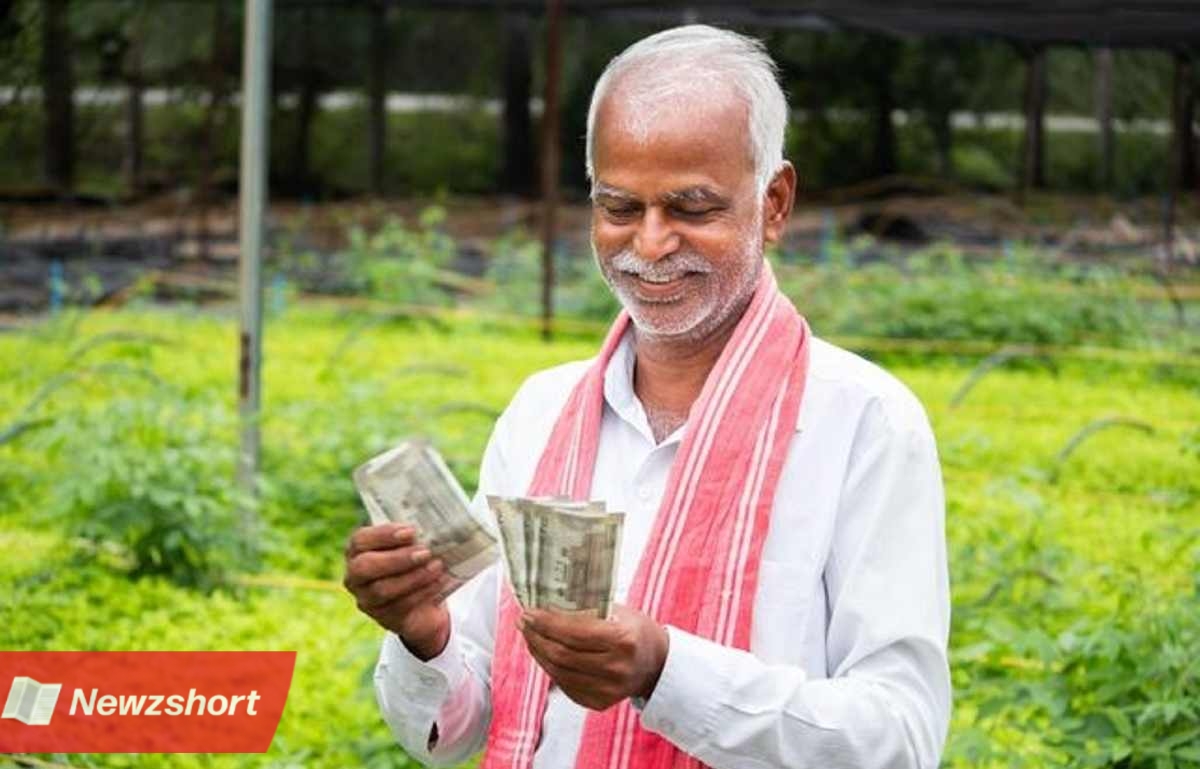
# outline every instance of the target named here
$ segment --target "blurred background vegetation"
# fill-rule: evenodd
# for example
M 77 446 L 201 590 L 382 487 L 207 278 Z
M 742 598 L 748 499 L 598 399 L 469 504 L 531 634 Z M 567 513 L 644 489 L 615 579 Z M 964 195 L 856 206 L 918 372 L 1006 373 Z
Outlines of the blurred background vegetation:
M 279 733 L 266 756 L 41 755 L 0 758 L 17 766 L 411 766 L 375 711 L 370 675 L 381 634 L 338 585 L 343 540 L 364 518 L 349 477 L 353 466 L 411 434 L 430 436 L 469 490 L 493 420 L 526 375 L 551 364 L 592 355 L 617 307 L 591 262 L 582 143 L 590 87 L 609 57 L 659 26 L 619 16 L 568 15 L 564 31 L 559 230 L 551 245 L 557 318 L 551 343 L 537 329 L 543 250 L 536 193 L 545 29 L 540 17 L 489 8 L 433 11 L 397 2 L 279 4 L 275 19 L 260 494 L 248 498 L 236 484 L 236 209 L 242 4 L 233 2 L 118 0 L 0 0 L 0 469 L 0 649 L 298 649 L 297 673 Z M 995 38 L 882 37 L 857 29 L 744 28 L 767 41 L 794 110 L 786 148 L 805 185 L 787 237 L 770 256 L 781 285 L 819 334 L 887 366 L 917 392 L 933 418 L 945 475 L 954 608 L 951 649 L 956 709 L 943 765 L 950 767 L 1200 767 L 1200 234 L 1194 144 L 1171 144 L 1172 122 L 1195 128 L 1195 50 L 1032 47 Z M 1044 82 L 1042 163 L 1025 163 L 1030 83 Z
M 895 173 L 934 176 L 975 188 L 1006 190 L 1016 184 L 1029 61 L 1035 53 L 1044 58 L 1042 107 L 1050 136 L 1035 184 L 1059 190 L 1137 195 L 1160 193 L 1164 188 L 1175 53 L 1169 50 L 1093 48 L 1074 44 L 1035 49 L 993 38 L 894 38 L 843 29 L 756 29 L 779 64 L 794 113 L 787 154 L 803 169 L 806 189 L 822 190 Z M 438 3 L 279 3 L 275 12 L 271 173 L 274 193 L 319 201 L 367 192 L 393 194 L 530 192 L 536 178 L 532 148 L 541 117 L 543 23 L 541 17 L 484 5 L 476 10 L 429 9 Z M 183 186 L 198 195 L 230 190 L 237 163 L 242 4 L 185 0 L 9 0 L 0 6 L 0 145 L 5 146 L 0 186 L 31 196 L 67 191 L 112 202 Z M 578 194 L 585 194 L 582 162 L 586 107 L 593 82 L 610 56 L 655 27 L 612 16 L 572 15 L 564 30 L 561 179 Z M 1108 151 L 1099 142 L 1106 126 L 1117 133 Z M 1188 81 L 1186 109 L 1194 111 L 1194 86 Z M 1193 162 L 1183 186 L 1196 183 Z M 1195 51 L 1180 51 L 1190 64 Z

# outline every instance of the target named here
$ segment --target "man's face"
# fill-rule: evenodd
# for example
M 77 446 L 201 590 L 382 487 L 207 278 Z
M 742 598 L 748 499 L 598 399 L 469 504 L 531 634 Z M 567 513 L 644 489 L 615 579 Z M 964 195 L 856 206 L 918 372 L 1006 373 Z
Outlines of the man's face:
M 696 97 L 668 105 L 646 105 L 624 97 L 618 85 L 600 106 L 595 125 L 592 246 L 602 274 L 641 332 L 661 339 L 702 340 L 744 307 L 755 287 L 762 264 L 763 210 L 755 188 L 754 170 L 747 135 L 747 110 L 739 100 L 728 98 L 704 105 Z

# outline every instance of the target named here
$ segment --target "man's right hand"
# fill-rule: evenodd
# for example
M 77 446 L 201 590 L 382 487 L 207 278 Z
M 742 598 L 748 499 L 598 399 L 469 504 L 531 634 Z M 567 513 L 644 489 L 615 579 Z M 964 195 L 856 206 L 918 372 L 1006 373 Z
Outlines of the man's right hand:
M 441 561 L 432 557 L 430 551 L 419 542 L 414 527 L 401 524 L 389 523 L 358 528 L 349 539 L 345 551 L 346 574 L 343 583 L 356 600 L 358 608 L 386 629 L 394 632 L 415 655 L 424 660 L 437 656 L 444 649 L 450 635 L 450 614 L 441 598 L 450 580 Z

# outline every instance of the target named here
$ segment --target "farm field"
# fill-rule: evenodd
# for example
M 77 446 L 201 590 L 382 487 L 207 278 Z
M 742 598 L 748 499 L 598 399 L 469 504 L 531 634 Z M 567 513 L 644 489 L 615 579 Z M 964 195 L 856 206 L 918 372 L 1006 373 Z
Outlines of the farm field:
M 528 327 L 464 313 L 426 319 L 376 315 L 299 302 L 268 320 L 264 356 L 263 489 L 255 523 L 246 524 L 233 480 L 236 444 L 235 321 L 230 313 L 181 307 L 67 312 L 0 335 L 0 648 L 30 650 L 246 649 L 299 651 L 289 702 L 270 752 L 262 756 L 49 755 L 4 759 L 23 766 L 398 767 L 409 765 L 374 706 L 371 673 L 382 632 L 357 611 L 339 583 L 343 540 L 364 517 L 350 480 L 352 466 L 410 434 L 430 435 L 469 491 L 493 419 L 528 373 L 593 353 L 600 335 L 588 326 L 547 345 Z M 918 393 L 934 424 L 945 475 L 954 613 L 951 649 L 956 705 L 943 765 L 950 767 L 1200 766 L 1200 367 L 1197 360 L 1124 350 L 1104 358 L 1061 352 L 1047 360 L 1009 361 L 979 374 L 980 352 L 900 350 L 857 337 L 846 344 L 876 358 Z

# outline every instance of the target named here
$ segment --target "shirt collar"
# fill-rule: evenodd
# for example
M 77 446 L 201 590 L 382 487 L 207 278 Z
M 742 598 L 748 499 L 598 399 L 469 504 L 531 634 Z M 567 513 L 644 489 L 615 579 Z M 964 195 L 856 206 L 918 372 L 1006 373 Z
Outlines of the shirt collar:
M 606 368 L 604 383 L 604 397 L 607 404 L 618 418 L 622 419 L 634 428 L 653 445 L 664 445 L 681 442 L 686 424 L 677 429 L 659 444 L 655 440 L 643 405 L 638 398 L 634 389 L 633 382 L 636 354 L 633 343 L 633 331 L 631 324 L 624 333 Z

